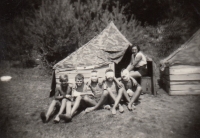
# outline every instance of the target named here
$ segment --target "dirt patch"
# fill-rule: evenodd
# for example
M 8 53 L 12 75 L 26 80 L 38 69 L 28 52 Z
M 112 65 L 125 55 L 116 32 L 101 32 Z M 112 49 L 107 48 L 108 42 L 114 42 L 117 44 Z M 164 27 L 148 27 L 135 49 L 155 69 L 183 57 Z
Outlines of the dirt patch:
M 59 124 L 54 124 L 52 120 L 48 124 L 43 124 L 39 116 L 41 111 L 46 111 L 52 99 L 48 97 L 51 81 L 51 76 L 46 75 L 42 75 L 39 69 L 34 68 L 32 69 L 0 69 L 0 75 L 9 74 L 14 78 L 9 82 L 0 82 L 0 102 L 1 100 L 0 109 L 0 137 L 11 137 L 19 138 L 23 137 L 34 138 L 40 137 L 47 138 L 55 137 L 60 138 L 66 137 L 79 138 L 79 137 L 86 138 L 94 137 L 99 138 L 105 137 L 106 138 L 126 137 L 141 138 L 189 138 L 187 137 L 194 138 L 200 137 L 200 96 L 169 96 L 161 89 L 158 90 L 158 95 L 156 96 L 145 94 L 140 97 L 140 101 L 135 111 L 129 112 L 124 104 L 125 112 L 122 114 L 118 112 L 117 115 L 113 116 L 110 111 L 104 110 L 100 110 L 86 114 L 79 114 L 69 123 L 60 122 Z

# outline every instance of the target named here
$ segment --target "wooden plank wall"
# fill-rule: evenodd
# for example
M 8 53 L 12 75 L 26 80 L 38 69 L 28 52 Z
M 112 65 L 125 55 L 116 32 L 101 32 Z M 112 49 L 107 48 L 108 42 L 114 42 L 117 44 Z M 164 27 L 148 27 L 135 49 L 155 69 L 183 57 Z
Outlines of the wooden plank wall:
M 81 69 L 68 71 L 64 71 L 56 73 L 56 84 L 57 84 L 61 83 L 59 81 L 59 76 L 65 74 L 67 74 L 69 79 L 69 83 L 75 83 L 75 76 L 79 73 L 83 74 L 84 78 L 84 82 L 87 82 L 89 80 L 91 73 L 91 72 L 93 69 L 94 68 L 89 68 L 91 69 Z M 114 70 L 114 63 L 109 64 L 104 66 L 98 67 L 100 68 L 95 68 L 95 70 L 99 71 L 98 72 L 98 74 L 99 78 L 103 78 L 105 77 L 105 73 L 106 69 L 110 68 Z
M 161 81 L 162 81 L 164 85 L 164 89 L 171 95 L 193 95 L 200 94 L 200 66 L 192 66 L 184 65 L 180 65 L 178 66 L 173 66 L 169 68 L 164 68 L 166 69 L 162 72 L 161 73 Z

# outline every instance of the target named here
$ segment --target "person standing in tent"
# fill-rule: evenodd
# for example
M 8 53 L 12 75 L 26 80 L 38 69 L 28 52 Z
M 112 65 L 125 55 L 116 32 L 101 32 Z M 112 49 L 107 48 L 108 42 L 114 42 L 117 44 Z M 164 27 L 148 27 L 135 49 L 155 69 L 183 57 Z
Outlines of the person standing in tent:
M 145 55 L 140 51 L 140 47 L 135 45 L 132 48 L 132 54 L 130 63 L 127 67 L 126 69 L 130 72 L 130 76 L 134 78 L 139 78 L 147 74 L 147 61 Z

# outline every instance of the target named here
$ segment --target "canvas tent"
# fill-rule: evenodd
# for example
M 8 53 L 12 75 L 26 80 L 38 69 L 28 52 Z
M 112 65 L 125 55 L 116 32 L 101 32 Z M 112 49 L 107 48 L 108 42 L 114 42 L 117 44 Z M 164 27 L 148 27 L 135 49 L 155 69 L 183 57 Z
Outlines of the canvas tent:
M 161 61 L 161 67 L 160 71 L 161 73 L 160 78 L 161 76 L 161 82 L 162 82 L 165 89 L 170 95 L 181 95 L 196 94 L 200 94 L 200 28 L 191 38 L 178 49 L 175 51 L 170 55 L 168 57 Z
M 98 71 L 99 77 L 105 77 L 105 70 L 108 68 L 112 68 L 115 72 L 120 70 L 122 68 L 127 66 L 130 61 L 131 57 L 131 53 L 129 49 L 131 45 L 131 44 L 120 32 L 114 24 L 112 21 L 101 33 L 92 39 L 87 43 L 74 52 L 70 55 L 56 64 L 54 65 L 53 70 L 54 69 L 52 85 L 52 89 L 54 89 L 56 85 L 56 84 L 60 83 L 58 79 L 61 74 L 68 74 L 69 78 L 69 82 L 72 83 L 76 80 L 74 80 L 76 74 L 78 73 L 82 73 L 85 77 L 85 82 L 89 79 L 91 71 L 92 70 L 94 69 Z M 53 96 L 53 93 L 49 94 Z M 117 64 L 118 66 L 115 65 Z

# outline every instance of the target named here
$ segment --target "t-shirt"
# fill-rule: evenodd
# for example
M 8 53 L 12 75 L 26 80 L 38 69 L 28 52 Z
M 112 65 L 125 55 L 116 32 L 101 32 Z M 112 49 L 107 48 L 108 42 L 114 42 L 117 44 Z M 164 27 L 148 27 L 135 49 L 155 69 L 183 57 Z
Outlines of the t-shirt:
M 147 62 L 146 58 L 143 53 L 139 52 L 138 52 L 134 58 L 134 55 L 132 55 L 132 59 L 131 62 L 135 61 L 136 59 L 137 57 L 138 59 L 138 56 L 142 57 L 140 61 L 134 66 L 137 68 L 138 68 L 147 64 Z

